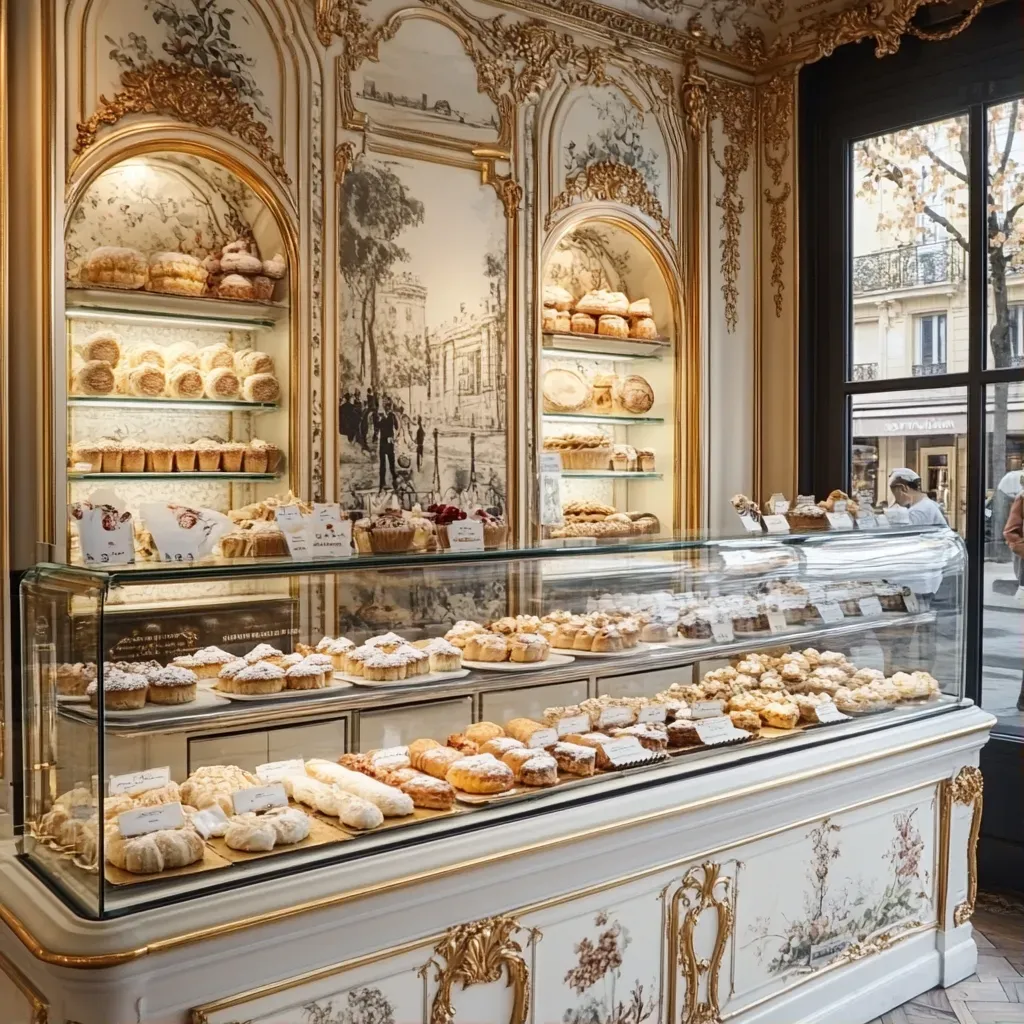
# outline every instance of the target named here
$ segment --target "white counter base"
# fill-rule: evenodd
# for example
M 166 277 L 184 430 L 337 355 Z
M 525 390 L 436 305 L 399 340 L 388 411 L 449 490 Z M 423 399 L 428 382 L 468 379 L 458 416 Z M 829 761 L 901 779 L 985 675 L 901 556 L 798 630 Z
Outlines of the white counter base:
M 994 719 L 973 707 L 732 767 L 726 750 L 716 770 L 501 825 L 110 921 L 90 923 L 74 916 L 6 850 L 0 865 L 4 926 L 0 926 L 0 1005 L 15 1008 L 9 1023 L 142 1024 L 440 1024 L 602 1022 L 625 1024 L 865 1022 L 935 985 L 951 985 L 973 973 L 977 954 L 968 922 L 977 885 L 973 847 L 982 806 L 976 756 Z

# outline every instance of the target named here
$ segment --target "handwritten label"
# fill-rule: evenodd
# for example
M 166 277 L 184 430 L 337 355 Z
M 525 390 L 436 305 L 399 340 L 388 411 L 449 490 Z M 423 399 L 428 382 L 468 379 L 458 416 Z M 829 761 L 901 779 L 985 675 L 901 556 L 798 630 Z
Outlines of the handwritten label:
M 790 509 L 790 503 L 781 492 L 775 492 L 770 497 L 768 503 L 768 508 L 774 513 L 778 515 L 785 515 Z
M 306 775 L 304 759 L 298 758 L 260 764 L 256 767 L 255 773 L 260 780 L 266 783 L 274 783 L 292 775 Z
M 858 528 L 862 530 L 867 530 L 876 529 L 878 525 L 877 520 L 873 513 L 866 511 L 862 511 L 857 514 L 856 520 Z
M 873 595 L 859 600 L 858 602 L 862 615 L 869 617 L 881 616 L 883 610 L 879 599 Z
M 132 793 L 142 793 L 165 786 L 170 782 L 171 776 L 170 768 L 166 766 L 160 768 L 150 769 L 134 773 L 123 774 L 109 777 L 108 794 L 114 796 Z
M 612 766 L 619 766 L 627 764 L 638 759 L 646 759 L 650 753 L 642 746 L 637 738 L 632 736 L 624 736 L 602 742 L 601 750 Z
M 666 722 L 667 718 L 667 710 L 665 706 L 660 704 L 652 704 L 639 709 L 637 717 L 637 722 L 641 724 L 662 724 Z
M 309 525 L 311 536 L 312 554 L 314 558 L 346 558 L 352 555 L 352 521 L 342 516 L 340 506 L 336 503 L 314 503 Z
M 774 634 L 786 632 L 789 628 L 784 612 L 780 611 L 768 611 L 767 615 L 770 631 Z
M 797 494 L 797 505 L 816 505 L 816 496 L 813 494 L 805 494 L 807 495 Z
M 297 505 L 280 506 L 275 511 L 275 519 L 283 534 L 291 557 L 296 558 L 306 558 L 311 556 L 311 539 L 306 527 L 305 518 Z
M 849 514 L 845 512 L 826 512 L 826 516 L 832 529 L 837 530 L 852 530 L 854 526 L 853 521 Z
M 764 523 L 768 533 L 771 535 L 786 534 L 790 533 L 790 525 L 785 515 L 780 513 L 763 516 Z
M 733 642 L 735 638 L 731 620 L 713 620 L 710 624 L 713 639 L 717 642 L 722 643 L 728 643 Z
M 121 833 L 125 838 L 134 837 L 165 829 L 181 828 L 185 823 L 181 802 L 162 804 L 157 807 L 123 812 L 118 817 L 118 826 Z
M 694 702 L 689 705 L 692 719 L 699 720 L 722 716 L 725 708 L 725 702 L 720 700 L 710 700 Z
M 631 708 L 623 706 L 604 707 L 600 712 L 597 723 L 597 728 L 605 729 L 630 725 L 634 722 L 634 713 Z
M 556 724 L 556 730 L 559 738 L 572 734 L 581 734 L 589 731 L 591 727 L 590 717 L 586 713 L 573 716 L 566 716 L 559 719 Z
M 833 601 L 816 602 L 815 607 L 822 621 L 827 624 L 833 624 L 843 621 L 844 617 L 842 610 L 839 604 Z
M 915 614 L 920 611 L 917 595 L 912 592 L 903 591 L 903 599 L 906 610 L 908 613 Z
M 71 506 L 70 512 L 72 520 L 77 524 L 82 558 L 86 564 L 130 564 L 135 562 L 134 534 L 131 514 L 108 504 L 93 505 L 85 501 Z
M 559 739 L 559 735 L 556 729 L 552 728 L 545 728 L 537 730 L 530 735 L 525 743 L 527 747 L 533 749 L 546 748 L 555 745 Z
M 814 709 L 818 722 L 825 724 L 849 720 L 849 716 L 839 711 L 835 704 L 831 701 L 827 701 L 819 704 Z
M 231 794 L 232 802 L 236 814 L 249 813 L 260 813 L 275 807 L 286 807 L 289 803 L 283 786 L 279 783 L 268 785 L 237 790 Z
M 448 524 L 446 528 L 450 550 L 467 552 L 484 550 L 484 536 L 483 523 L 478 520 L 468 519 L 464 520 L 458 520 Z
M 213 805 L 194 814 L 191 819 L 191 824 L 204 839 L 208 839 L 215 835 L 223 835 L 229 819 L 219 805 Z
M 720 716 L 695 722 L 695 729 L 702 742 L 706 745 L 711 746 L 747 738 L 750 734 L 735 727 L 728 716 Z
M 744 528 L 748 533 L 759 534 L 763 532 L 761 524 L 750 515 L 740 513 L 738 516 Z
M 809 967 L 815 968 L 823 965 L 833 960 L 852 944 L 852 939 L 848 937 L 838 937 L 824 943 L 810 946 L 809 955 Z

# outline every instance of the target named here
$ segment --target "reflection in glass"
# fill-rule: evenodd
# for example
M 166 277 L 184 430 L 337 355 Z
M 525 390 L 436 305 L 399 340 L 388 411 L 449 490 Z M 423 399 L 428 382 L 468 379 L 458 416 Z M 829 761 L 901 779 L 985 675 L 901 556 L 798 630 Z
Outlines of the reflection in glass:
M 968 137 L 966 116 L 916 126 L 857 142 L 853 147 L 852 362 L 849 379 L 860 381 L 915 376 L 929 377 L 968 369 L 968 299 L 966 275 L 969 232 L 967 195 Z

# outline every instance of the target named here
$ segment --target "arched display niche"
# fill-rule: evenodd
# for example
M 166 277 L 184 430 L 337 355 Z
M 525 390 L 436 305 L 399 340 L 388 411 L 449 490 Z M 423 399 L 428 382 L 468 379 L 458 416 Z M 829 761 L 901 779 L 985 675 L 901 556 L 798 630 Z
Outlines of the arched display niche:
M 687 454 L 700 439 L 687 436 L 697 428 L 693 413 L 696 406 L 682 358 L 683 299 L 679 291 L 675 256 L 663 239 L 635 212 L 615 203 L 587 202 L 571 208 L 552 228 L 543 246 L 538 318 L 542 315 L 544 285 L 559 284 L 579 299 L 585 291 L 600 288 L 625 292 L 630 300 L 650 298 L 661 345 L 636 345 L 596 335 L 544 332 L 541 322 L 535 323 L 534 392 L 538 397 L 533 414 L 536 456 L 542 451 L 544 437 L 568 433 L 607 433 L 611 443 L 654 450 L 656 476 L 644 476 L 637 470 L 607 470 L 608 475 L 579 477 L 563 474 L 562 502 L 587 499 L 614 506 L 620 512 L 648 512 L 657 515 L 663 534 L 688 528 L 682 517 L 687 489 L 693 487 L 695 467 L 688 464 Z M 554 368 L 570 369 L 592 385 L 595 375 L 643 376 L 654 389 L 654 404 L 644 415 L 633 418 L 621 407 L 596 409 L 593 402 L 575 413 L 544 411 L 543 386 L 545 371 Z
M 65 251 L 70 259 L 54 263 L 65 280 L 55 282 L 67 323 L 65 351 L 58 350 L 49 388 L 60 408 L 69 450 L 99 429 L 103 436 L 168 443 L 190 440 L 190 434 L 242 441 L 257 435 L 278 445 L 284 452 L 283 473 L 277 477 L 235 479 L 212 471 L 201 478 L 147 474 L 91 478 L 55 465 L 52 471 L 58 482 L 63 473 L 68 501 L 79 499 L 99 487 L 114 487 L 132 510 L 143 501 L 186 500 L 224 511 L 282 490 L 300 488 L 310 475 L 295 446 L 302 433 L 300 381 L 308 368 L 300 366 L 298 296 L 300 284 L 298 238 L 284 195 L 245 156 L 189 138 L 184 131 L 175 137 L 137 128 L 129 145 L 117 145 L 109 137 L 96 145 L 79 167 L 80 175 L 69 185 L 64 222 Z M 126 346 L 140 341 L 168 345 L 178 340 L 266 350 L 273 356 L 282 391 L 276 409 L 206 408 L 201 399 L 172 408 L 159 398 L 137 404 L 71 393 L 74 350 L 90 332 L 106 328 L 124 335 Z M 283 252 L 289 265 L 270 302 L 238 302 L 219 298 L 166 295 L 139 290 L 83 289 L 67 275 L 75 272 L 87 246 L 126 244 L 136 249 L 147 230 L 146 219 L 152 217 L 152 241 L 145 245 L 204 256 L 214 243 L 251 233 L 264 259 Z M 106 226 L 89 239 L 87 206 L 105 177 L 123 170 L 129 187 L 134 180 L 138 210 L 125 202 L 117 208 L 124 220 L 123 233 Z M 57 537 L 66 528 L 64 507 L 54 509 Z M 226 208 L 215 209 L 218 187 Z M 237 215 L 237 203 L 247 207 L 243 217 Z M 152 175 L 156 190 L 143 187 Z M 192 207 L 180 197 L 189 193 Z

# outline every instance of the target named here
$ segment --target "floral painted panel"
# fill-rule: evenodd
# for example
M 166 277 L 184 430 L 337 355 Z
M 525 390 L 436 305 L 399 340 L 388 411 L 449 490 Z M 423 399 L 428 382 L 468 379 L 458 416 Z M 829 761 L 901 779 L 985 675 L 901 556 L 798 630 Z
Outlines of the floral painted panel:
M 339 496 L 348 507 L 365 508 L 385 497 L 407 508 L 441 501 L 462 506 L 504 506 L 506 485 L 506 352 L 507 242 L 504 209 L 491 188 L 480 184 L 475 172 L 405 159 L 362 156 L 344 178 L 339 227 Z
M 71 216 L 66 236 L 66 272 L 69 280 L 75 281 L 82 261 L 98 246 L 127 246 L 147 254 L 158 251 L 181 251 L 200 258 L 234 240 L 242 238 L 255 240 L 265 259 L 283 251 L 282 240 L 267 216 L 260 216 L 265 208 L 255 194 L 234 174 L 210 160 L 185 154 L 167 153 L 129 160 L 106 169 L 91 183 Z
M 905 805 L 890 803 L 880 812 L 824 819 L 797 839 L 776 844 L 769 852 L 748 858 L 740 875 L 736 933 L 739 941 L 737 977 L 746 979 L 745 992 L 773 979 L 816 970 L 834 961 L 853 945 L 887 934 L 891 936 L 934 919 L 934 879 L 936 822 L 934 801 Z
M 351 75 L 351 98 L 356 110 L 365 115 L 371 123 L 436 136 L 476 143 L 496 141 L 500 132 L 499 113 L 493 102 L 479 90 L 476 70 L 458 37 L 449 29 L 432 21 L 414 18 L 404 22 L 394 38 L 380 45 L 378 61 L 367 61 Z
M 560 134 L 559 158 L 561 163 L 559 187 L 596 164 L 606 163 L 621 164 L 635 169 L 642 175 L 648 191 L 667 209 L 669 165 L 665 139 L 655 115 L 644 106 L 639 98 L 613 85 L 599 87 L 589 86 L 574 91 L 566 107 Z

